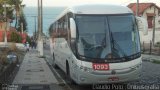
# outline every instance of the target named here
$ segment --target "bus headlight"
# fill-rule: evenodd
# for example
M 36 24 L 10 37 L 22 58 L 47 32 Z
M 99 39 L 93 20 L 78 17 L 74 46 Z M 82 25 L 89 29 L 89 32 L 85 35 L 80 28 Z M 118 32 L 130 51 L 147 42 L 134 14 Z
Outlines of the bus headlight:
M 139 69 L 143 68 L 142 67 L 142 64 L 139 64 L 133 67 L 130 68 L 133 70 L 133 71 Z
M 137 65 L 137 68 L 142 68 L 142 64 L 138 64 L 140 65 Z
M 85 72 L 91 72 L 92 70 L 92 69 L 84 66 L 80 66 L 80 70 L 84 71 Z

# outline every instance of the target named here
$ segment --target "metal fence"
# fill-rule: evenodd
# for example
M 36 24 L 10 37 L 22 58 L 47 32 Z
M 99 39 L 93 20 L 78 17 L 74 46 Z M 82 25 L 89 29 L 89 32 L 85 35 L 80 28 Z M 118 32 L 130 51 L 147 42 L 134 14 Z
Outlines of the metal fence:
M 160 55 L 160 46 L 153 45 L 152 41 L 148 42 L 143 42 L 141 45 L 141 50 L 143 54 L 157 55 Z

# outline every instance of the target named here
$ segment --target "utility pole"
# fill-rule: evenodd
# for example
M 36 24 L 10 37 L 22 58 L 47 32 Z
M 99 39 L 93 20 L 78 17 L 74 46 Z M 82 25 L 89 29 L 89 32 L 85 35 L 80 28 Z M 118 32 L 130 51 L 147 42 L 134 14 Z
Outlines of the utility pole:
M 7 14 L 6 5 L 6 1 L 4 1 L 4 10 L 5 22 L 5 36 L 4 41 L 6 47 L 7 44 Z
M 38 39 L 37 38 L 36 31 L 37 33 L 37 20 L 36 22 L 37 18 L 36 20 L 37 16 L 30 16 L 34 18 L 34 24 L 35 22 L 34 26 L 35 28 L 33 29 L 35 29 L 34 33 L 35 31 L 34 36 L 34 40 Z
M 136 16 L 139 16 L 139 0 L 137 0 L 136 9 Z
M 37 45 L 37 49 L 39 52 L 39 38 L 40 34 L 39 36 L 40 30 L 40 8 L 39 10 L 40 4 L 40 0 L 38 0 L 38 18 L 37 16 L 38 20 L 38 29 L 37 33 L 38 33 Z
M 43 29 L 42 31 L 43 26 L 42 28 L 43 24 L 43 21 L 42 23 L 43 15 L 42 17 L 43 13 L 42 8 L 43 8 L 42 4 L 42 0 L 38 0 L 38 34 L 39 32 L 38 37 L 38 47 L 39 55 L 42 56 L 43 56 L 43 42 L 42 33 Z
M 34 35 L 35 38 L 34 39 L 36 40 L 36 35 L 37 37 L 36 32 L 37 27 L 36 29 L 37 26 L 36 21 L 36 16 L 34 16 L 35 26 L 35 37 Z
M 155 21 L 156 13 L 155 8 L 154 6 L 154 10 L 153 23 L 153 32 L 152 43 L 154 47 L 155 41 Z

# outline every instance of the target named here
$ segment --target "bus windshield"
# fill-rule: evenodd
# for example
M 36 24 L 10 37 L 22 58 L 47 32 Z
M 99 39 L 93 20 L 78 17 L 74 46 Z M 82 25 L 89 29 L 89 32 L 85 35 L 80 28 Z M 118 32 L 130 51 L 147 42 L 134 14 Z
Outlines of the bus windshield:
M 79 56 L 87 58 L 100 59 L 105 59 L 123 60 L 127 59 L 127 60 L 135 58 L 140 56 L 140 45 L 139 36 L 136 23 L 133 15 L 131 14 L 126 14 L 122 15 L 77 15 L 76 18 L 77 31 L 78 31 L 77 47 Z

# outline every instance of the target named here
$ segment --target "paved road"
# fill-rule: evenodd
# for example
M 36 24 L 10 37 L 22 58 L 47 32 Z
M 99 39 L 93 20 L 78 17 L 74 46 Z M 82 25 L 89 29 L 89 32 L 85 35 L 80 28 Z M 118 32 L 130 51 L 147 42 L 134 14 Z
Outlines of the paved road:
M 139 82 L 135 82 L 127 83 L 128 86 L 132 86 L 137 85 L 138 87 L 136 88 L 140 88 L 140 89 L 144 87 L 145 89 L 142 89 L 144 90 L 146 89 L 151 90 L 160 90 L 160 64 L 156 64 L 148 61 L 149 60 L 144 60 L 142 64 L 143 65 L 142 72 L 142 77 Z M 61 70 L 59 69 L 55 69 L 61 77 L 69 86 L 72 90 L 95 90 L 95 86 L 91 85 L 81 86 L 70 84 L 70 83 L 66 76 L 65 77 L 65 73 Z M 49 46 L 48 44 L 45 46 L 44 53 L 48 58 L 48 63 L 49 61 L 52 65 L 52 58 L 50 52 Z M 148 89 L 149 87 L 153 87 L 153 89 Z M 112 90 L 119 90 L 119 89 L 115 89 L 115 88 Z M 146 59 L 148 58 L 143 58 Z M 120 88 L 121 84 L 119 87 Z M 136 90 L 138 89 L 133 89 Z M 110 86 L 112 86 L 111 84 Z M 107 90 L 109 90 L 108 88 Z

